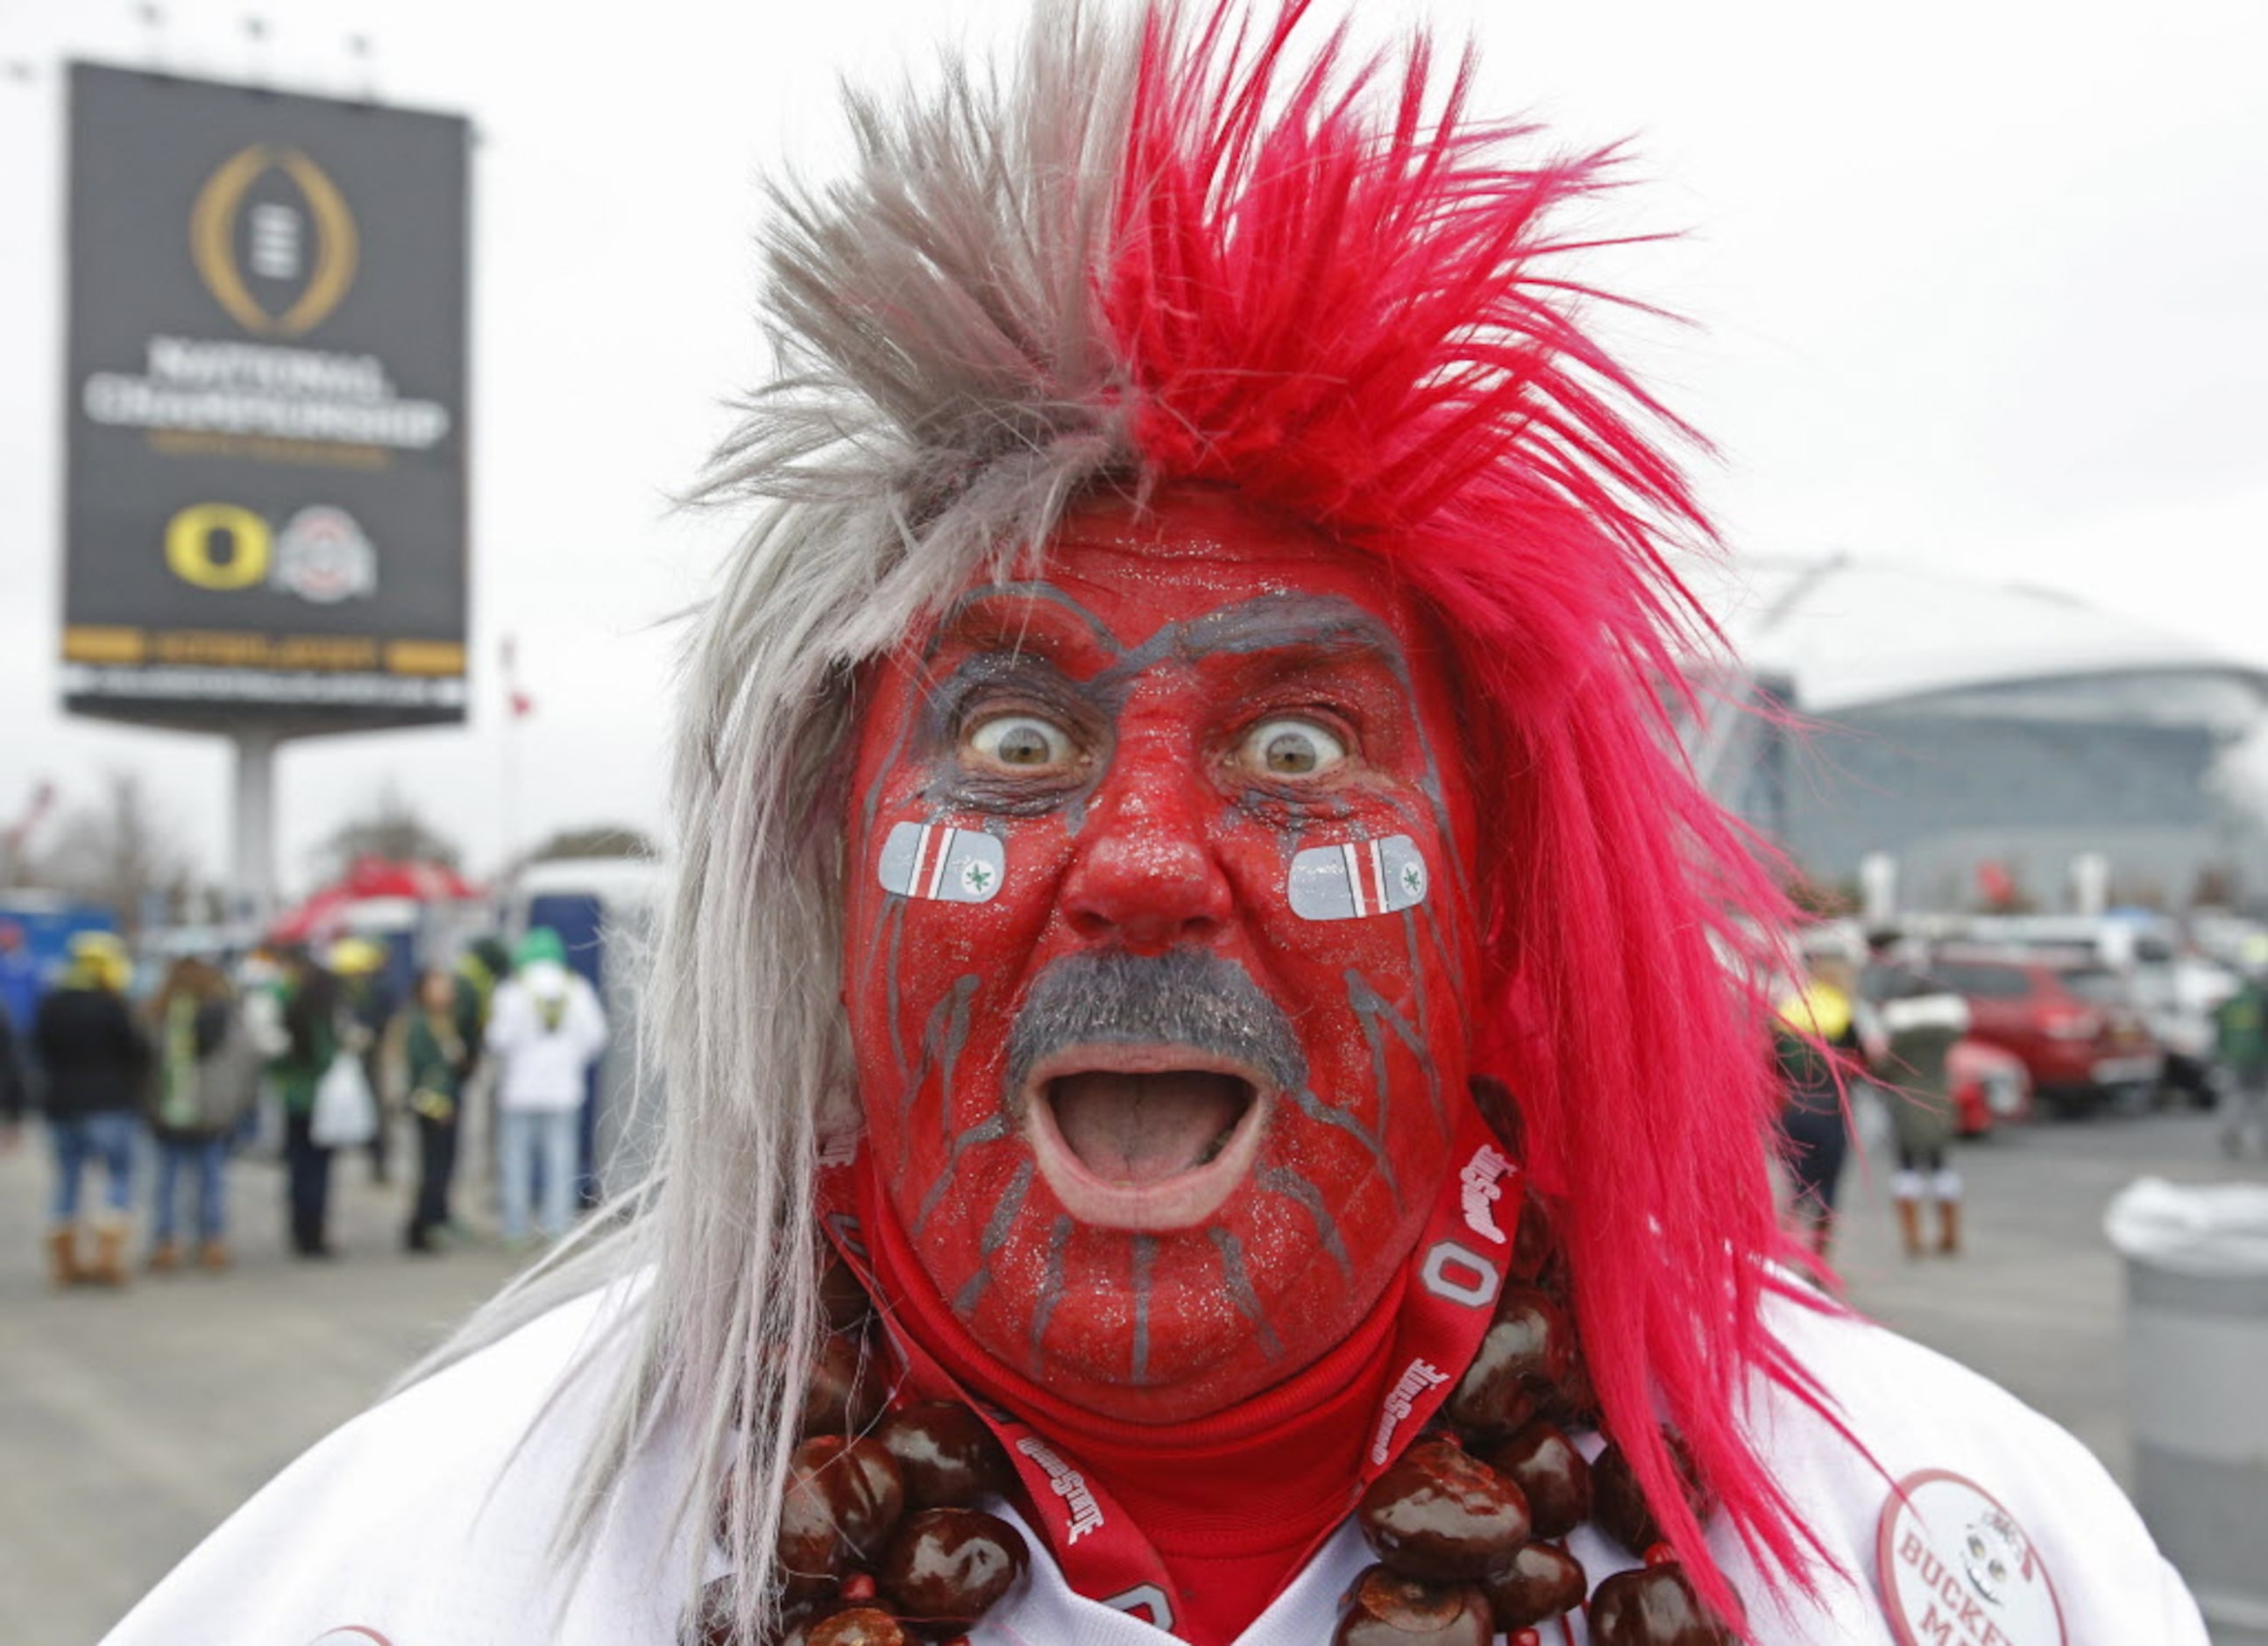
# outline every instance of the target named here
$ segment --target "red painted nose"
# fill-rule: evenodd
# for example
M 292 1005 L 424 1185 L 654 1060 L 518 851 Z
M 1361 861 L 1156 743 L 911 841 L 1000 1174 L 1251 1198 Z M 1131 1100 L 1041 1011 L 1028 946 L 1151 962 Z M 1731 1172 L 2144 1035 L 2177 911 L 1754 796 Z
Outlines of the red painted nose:
M 1063 907 L 1074 932 L 1097 945 L 1116 944 L 1139 954 L 1158 954 L 1177 946 L 1211 943 L 1227 923 L 1233 912 L 1232 890 L 1211 842 L 1209 823 L 1221 801 L 1185 762 L 1168 758 L 1142 759 L 1122 742 L 1112 772 L 1094 795 L 1061 893 Z

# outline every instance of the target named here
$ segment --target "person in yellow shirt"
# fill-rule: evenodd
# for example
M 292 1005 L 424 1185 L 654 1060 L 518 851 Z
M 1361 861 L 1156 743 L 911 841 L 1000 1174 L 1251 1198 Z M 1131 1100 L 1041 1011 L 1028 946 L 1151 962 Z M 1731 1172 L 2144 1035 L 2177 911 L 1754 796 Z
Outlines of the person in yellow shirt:
M 1777 1002 L 1773 1048 L 1786 1097 L 1778 1123 L 1790 1185 L 1788 1215 L 1805 1233 L 1814 1252 L 1827 1257 L 1833 1237 L 1837 1193 L 1849 1145 L 1845 1083 L 1858 1048 L 1852 998 L 1840 968 L 1830 959 L 1814 960 L 1808 976 Z

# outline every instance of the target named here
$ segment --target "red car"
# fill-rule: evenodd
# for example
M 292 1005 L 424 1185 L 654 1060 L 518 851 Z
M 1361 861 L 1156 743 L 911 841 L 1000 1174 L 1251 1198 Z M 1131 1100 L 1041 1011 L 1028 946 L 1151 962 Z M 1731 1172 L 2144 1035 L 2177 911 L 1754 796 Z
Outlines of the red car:
M 2021 1059 L 2000 1047 L 1966 1036 L 1953 1045 L 1948 1054 L 1947 1069 L 1959 1133 L 1966 1139 L 1987 1135 L 1998 1124 L 2029 1119 L 2032 1103 L 2032 1082 Z
M 2117 972 L 2096 963 L 2034 954 L 1945 953 L 1934 958 L 1928 972 L 1966 999 L 1972 1013 L 1970 1037 L 2004 1049 L 2021 1060 L 2036 1095 L 2060 1112 L 2078 1112 L 2104 1105 L 2126 1112 L 2146 1108 L 2161 1076 L 2164 1056 Z

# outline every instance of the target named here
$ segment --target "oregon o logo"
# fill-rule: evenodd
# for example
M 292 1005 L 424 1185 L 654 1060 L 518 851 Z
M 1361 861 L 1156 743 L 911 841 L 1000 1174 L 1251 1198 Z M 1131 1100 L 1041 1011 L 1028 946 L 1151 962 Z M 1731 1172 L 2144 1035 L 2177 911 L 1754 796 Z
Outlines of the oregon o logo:
M 190 217 L 190 247 L 195 268 L 217 302 L 247 330 L 261 336 L 293 337 L 312 329 L 336 307 L 353 280 L 358 256 L 358 235 L 353 218 L 338 188 L 312 159 L 297 149 L 253 144 L 229 157 L 208 179 L 196 196 Z M 256 185 L 272 172 L 289 181 L 299 203 L 265 199 L 247 204 Z M 281 286 L 297 294 L 273 310 L 254 294 L 254 279 L 263 287 Z M 247 249 L 240 257 L 238 246 L 240 224 Z
M 166 565 L 180 578 L 195 587 L 210 590 L 237 590 L 257 586 L 268 577 L 272 557 L 273 536 L 269 524 L 258 513 L 226 503 L 200 503 L 180 510 L 168 521 L 164 540 Z

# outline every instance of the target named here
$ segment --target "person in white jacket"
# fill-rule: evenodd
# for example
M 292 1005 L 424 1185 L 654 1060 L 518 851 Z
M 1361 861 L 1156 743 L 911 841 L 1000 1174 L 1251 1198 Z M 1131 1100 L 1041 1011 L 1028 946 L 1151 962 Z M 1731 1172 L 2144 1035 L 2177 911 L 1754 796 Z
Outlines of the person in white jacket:
M 539 926 L 527 934 L 515 952 L 513 974 L 497 989 L 484 1044 L 496 1064 L 501 1212 L 504 1239 L 514 1244 L 527 1236 L 533 1190 L 540 1166 L 542 1199 L 536 1214 L 538 1230 L 549 1239 L 565 1234 L 571 1218 L 577 1166 L 578 1123 L 590 1067 L 605 1046 L 608 1029 L 594 989 L 566 966 L 563 943 L 553 929 Z

